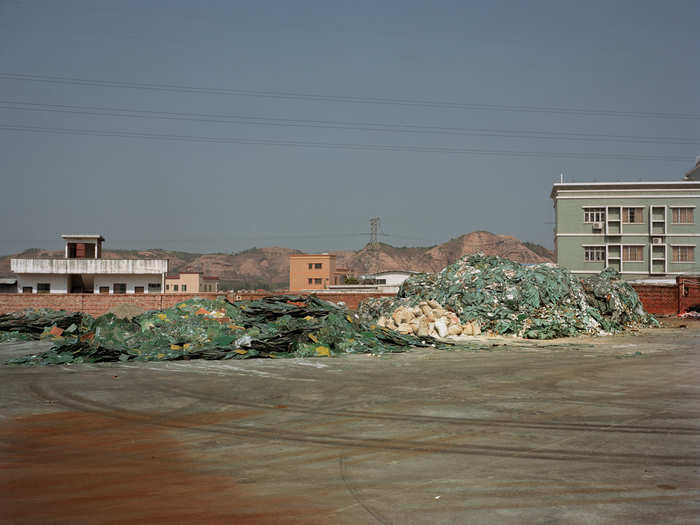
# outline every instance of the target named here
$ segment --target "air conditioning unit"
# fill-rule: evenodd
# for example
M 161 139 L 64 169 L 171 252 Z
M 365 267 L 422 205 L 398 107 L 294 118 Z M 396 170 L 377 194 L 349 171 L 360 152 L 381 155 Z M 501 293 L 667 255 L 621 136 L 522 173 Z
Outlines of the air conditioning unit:
M 653 237 L 652 240 L 652 244 L 656 245 L 660 245 L 663 244 L 663 238 L 661 237 Z
M 596 230 L 602 230 L 603 228 L 603 223 L 601 222 L 597 222 L 593 223 L 593 229 Z

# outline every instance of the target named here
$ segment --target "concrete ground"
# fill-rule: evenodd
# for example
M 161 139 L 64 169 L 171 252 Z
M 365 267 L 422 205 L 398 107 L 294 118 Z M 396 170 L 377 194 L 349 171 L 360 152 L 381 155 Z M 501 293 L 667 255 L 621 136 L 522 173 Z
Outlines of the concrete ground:
M 389 356 L 211 362 L 129 363 L 48 367 L 0 367 L 0 522 L 42 524 L 206 523 L 279 524 L 539 524 L 700 523 L 700 322 L 688 321 L 686 327 L 660 329 L 635 336 L 560 341 L 555 345 L 489 346 L 485 349 L 417 350 Z M 0 359 L 35 351 L 42 343 L 0 344 Z

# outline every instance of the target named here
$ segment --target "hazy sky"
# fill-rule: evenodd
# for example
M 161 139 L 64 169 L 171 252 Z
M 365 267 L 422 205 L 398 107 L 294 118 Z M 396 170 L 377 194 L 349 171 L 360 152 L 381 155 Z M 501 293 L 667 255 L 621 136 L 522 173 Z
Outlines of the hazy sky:
M 60 247 L 59 233 L 103 233 L 107 248 L 160 248 L 226 252 L 275 245 L 311 250 L 355 249 L 366 243 L 369 217 L 381 216 L 385 241 L 398 246 L 433 244 L 470 231 L 483 229 L 552 246 L 551 186 L 563 171 L 567 181 L 679 180 L 700 153 L 700 1 L 484 1 L 280 1 L 0 1 L 0 152 L 2 160 L 0 255 L 32 247 Z

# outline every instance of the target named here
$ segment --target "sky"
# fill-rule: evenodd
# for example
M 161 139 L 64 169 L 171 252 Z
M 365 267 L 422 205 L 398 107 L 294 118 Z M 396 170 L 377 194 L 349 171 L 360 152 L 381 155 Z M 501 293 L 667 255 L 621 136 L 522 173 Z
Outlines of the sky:
M 553 211 L 549 193 L 563 172 L 565 181 L 625 181 L 680 180 L 700 153 L 700 43 L 697 30 L 700 2 L 694 1 L 411 1 L 173 1 L 0 0 L 0 256 L 33 247 L 61 248 L 61 233 L 101 233 L 107 249 L 163 248 L 197 252 L 236 252 L 255 246 L 283 246 L 312 252 L 361 248 L 368 240 L 370 217 L 381 217 L 381 241 L 397 246 L 429 246 L 475 230 L 487 230 L 552 247 Z

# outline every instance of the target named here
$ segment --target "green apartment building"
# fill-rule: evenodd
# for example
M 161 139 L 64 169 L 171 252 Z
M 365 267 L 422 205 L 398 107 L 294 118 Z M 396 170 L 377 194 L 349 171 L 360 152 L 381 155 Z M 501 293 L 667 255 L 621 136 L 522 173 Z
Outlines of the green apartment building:
M 555 212 L 555 248 L 558 264 L 577 274 L 595 274 L 608 267 L 616 269 L 627 279 L 661 279 L 684 275 L 700 274 L 697 245 L 700 241 L 700 227 L 697 207 L 700 203 L 700 181 L 684 181 L 674 182 L 608 182 L 564 183 L 554 184 L 551 194 Z

